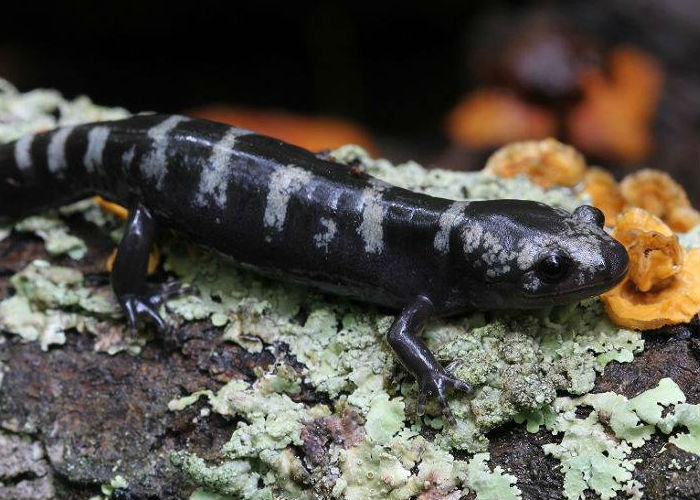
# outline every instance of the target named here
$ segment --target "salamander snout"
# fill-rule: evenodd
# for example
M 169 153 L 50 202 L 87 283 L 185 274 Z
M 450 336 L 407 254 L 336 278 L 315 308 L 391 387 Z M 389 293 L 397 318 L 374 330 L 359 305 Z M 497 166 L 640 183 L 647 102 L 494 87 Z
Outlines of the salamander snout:
M 611 238 L 608 248 L 605 253 L 605 260 L 606 264 L 605 273 L 610 288 L 618 284 L 627 274 L 629 262 L 629 257 L 626 248 L 619 242 Z

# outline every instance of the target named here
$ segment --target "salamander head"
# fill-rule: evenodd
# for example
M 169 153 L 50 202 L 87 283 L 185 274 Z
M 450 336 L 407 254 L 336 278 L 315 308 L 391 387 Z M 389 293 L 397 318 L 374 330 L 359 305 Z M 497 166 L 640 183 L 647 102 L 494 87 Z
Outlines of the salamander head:
M 625 248 L 603 230 L 603 215 L 596 207 L 580 206 L 572 213 L 540 203 L 516 200 L 500 200 L 496 202 L 471 203 L 469 207 L 476 223 L 465 225 L 461 237 L 467 261 L 474 264 L 471 272 L 482 279 L 486 292 L 483 296 L 491 308 L 533 308 L 571 302 L 600 294 L 620 282 L 627 272 L 628 256 Z

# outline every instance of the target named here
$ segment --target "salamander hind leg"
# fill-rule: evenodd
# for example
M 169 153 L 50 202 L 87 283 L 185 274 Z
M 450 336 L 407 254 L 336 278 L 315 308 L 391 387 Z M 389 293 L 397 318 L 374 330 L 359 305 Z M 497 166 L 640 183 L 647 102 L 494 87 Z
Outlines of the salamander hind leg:
M 182 289 L 179 282 L 171 282 L 161 285 L 149 284 L 146 279 L 149 255 L 156 232 L 156 224 L 148 209 L 141 204 L 137 204 L 130 212 L 125 233 L 119 245 L 112 272 L 112 287 L 123 309 L 132 331 L 136 331 L 140 320 L 145 319 L 154 323 L 161 334 L 167 333 L 169 329 L 167 324 L 158 312 L 160 305 L 169 298 L 189 291 L 189 289 Z
M 427 346 L 418 337 L 425 324 L 434 314 L 434 308 L 430 300 L 423 296 L 419 296 L 400 313 L 387 334 L 387 341 L 401 363 L 417 380 L 419 392 L 417 406 L 417 415 L 423 415 L 427 399 L 436 397 L 441 405 L 444 415 L 451 424 L 455 424 L 455 420 L 449 407 L 446 396 L 447 388 L 451 387 L 470 394 L 473 390 L 471 385 L 453 376 L 452 372 L 456 366 L 455 362 L 445 368 L 441 366 Z

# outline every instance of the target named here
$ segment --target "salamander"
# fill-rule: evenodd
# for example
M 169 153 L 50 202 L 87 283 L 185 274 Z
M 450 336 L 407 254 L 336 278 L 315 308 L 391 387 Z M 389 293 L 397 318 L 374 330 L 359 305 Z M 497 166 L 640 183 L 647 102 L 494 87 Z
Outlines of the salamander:
M 157 307 L 177 290 L 171 283 L 156 285 L 146 280 L 148 254 L 159 228 L 170 228 L 251 268 L 329 292 L 400 311 L 385 337 L 399 361 L 419 383 L 418 414 L 423 413 L 427 398 L 436 398 L 451 421 L 446 395 L 449 387 L 470 393 L 472 386 L 454 376 L 452 365 L 443 368 L 418 335 L 428 319 L 479 310 L 528 309 L 566 303 L 597 295 L 619 283 L 626 273 L 628 258 L 625 249 L 603 230 L 603 215 L 598 209 L 584 205 L 571 212 L 536 202 L 519 200 L 459 201 L 438 198 L 396 187 L 360 171 L 273 138 L 222 124 L 176 115 L 138 115 L 123 120 L 70 126 L 26 136 L 0 147 L 0 219 L 10 220 L 96 194 L 130 208 L 130 214 L 111 275 L 113 289 L 133 330 L 146 318 L 163 331 L 168 330 Z

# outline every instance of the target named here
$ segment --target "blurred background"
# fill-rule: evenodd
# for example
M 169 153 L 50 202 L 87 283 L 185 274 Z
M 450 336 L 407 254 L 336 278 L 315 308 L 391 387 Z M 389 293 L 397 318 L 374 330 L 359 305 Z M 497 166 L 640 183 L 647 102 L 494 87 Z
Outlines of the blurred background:
M 586 155 L 589 163 L 605 166 L 619 178 L 643 165 L 665 170 L 684 185 L 695 206 L 700 204 L 700 9 L 697 0 L 624 0 L 545 2 L 488 1 L 374 2 L 214 2 L 162 3 L 144 0 L 109 3 L 65 1 L 43 6 L 0 6 L 0 75 L 24 90 L 40 87 L 54 87 L 70 98 L 84 93 L 100 104 L 126 107 L 132 111 L 184 112 L 251 128 L 318 151 L 352 141 L 394 161 L 414 159 L 426 165 L 468 170 L 480 169 L 491 152 L 506 142 L 552 136 L 574 145 Z

